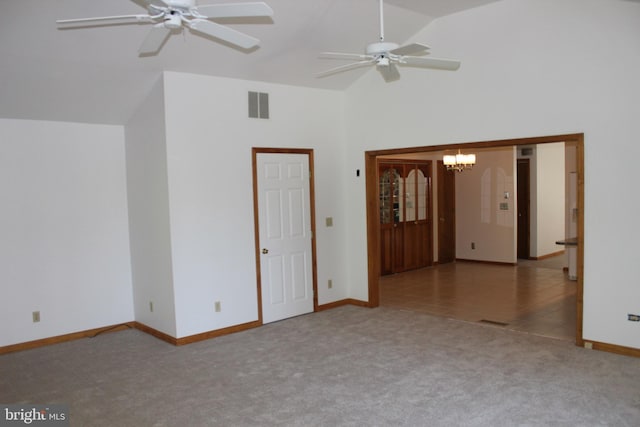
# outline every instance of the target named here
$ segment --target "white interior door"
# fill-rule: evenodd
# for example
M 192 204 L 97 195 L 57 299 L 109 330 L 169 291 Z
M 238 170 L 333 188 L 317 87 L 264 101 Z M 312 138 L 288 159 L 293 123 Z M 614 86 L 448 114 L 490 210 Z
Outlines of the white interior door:
M 263 324 L 311 312 L 314 310 L 313 295 L 312 230 L 311 231 L 309 156 L 305 154 L 275 153 L 256 153 L 260 257 L 260 271 Z

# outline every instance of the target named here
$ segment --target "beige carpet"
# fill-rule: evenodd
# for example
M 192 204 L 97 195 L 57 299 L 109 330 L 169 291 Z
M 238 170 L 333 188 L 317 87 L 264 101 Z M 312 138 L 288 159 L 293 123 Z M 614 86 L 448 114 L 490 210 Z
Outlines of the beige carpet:
M 640 359 L 578 348 L 569 343 L 494 327 L 386 308 L 368 309 L 348 306 L 283 321 L 244 332 L 181 347 L 172 346 L 135 330 L 106 334 L 93 338 L 0 356 L 0 403 L 69 403 L 72 426 L 537 426 L 640 426 Z

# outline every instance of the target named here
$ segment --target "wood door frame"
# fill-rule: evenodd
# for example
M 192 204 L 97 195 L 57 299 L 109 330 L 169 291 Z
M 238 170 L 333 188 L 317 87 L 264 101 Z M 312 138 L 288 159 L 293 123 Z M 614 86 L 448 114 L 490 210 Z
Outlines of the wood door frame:
M 261 252 L 259 233 L 259 215 L 258 192 L 257 159 L 257 154 L 302 154 L 308 156 L 309 166 L 310 216 L 311 234 L 312 270 L 313 312 L 318 312 L 317 270 L 316 233 L 315 208 L 314 171 L 314 153 L 313 149 L 296 148 L 278 148 L 252 147 L 252 154 L 253 193 L 254 215 L 254 227 L 255 249 L 257 292 L 258 314 L 258 321 L 261 326 L 263 324 L 262 301 L 261 268 L 260 264 L 261 256 Z
M 447 243 L 452 246 L 453 252 L 453 256 L 446 262 L 455 262 L 456 241 L 455 202 L 455 171 L 447 172 L 443 160 L 437 160 L 436 163 L 437 185 L 438 193 L 437 197 L 438 201 L 437 211 L 437 218 L 433 221 L 437 223 L 438 237 L 438 264 L 442 264 L 442 251 L 444 239 L 442 237 L 444 233 L 440 233 L 445 227 L 441 227 L 443 215 L 449 214 L 451 212 L 445 212 L 444 208 L 445 202 L 443 194 L 445 186 L 446 174 L 448 173 L 452 174 L 453 186 L 451 190 L 453 194 L 452 201 L 453 206 L 452 215 L 454 216 L 447 219 L 452 225 L 453 228 L 451 240 Z
M 569 134 L 501 140 L 485 141 L 453 144 L 380 150 L 365 151 L 366 205 L 368 278 L 368 307 L 378 307 L 380 303 L 380 291 L 379 282 L 380 274 L 378 225 L 379 221 L 378 202 L 377 160 L 379 156 L 462 149 L 485 148 L 492 148 L 562 142 L 576 147 L 577 197 L 577 272 L 578 278 L 576 286 L 576 337 L 575 342 L 577 346 L 583 346 L 583 312 L 584 242 L 584 133 Z

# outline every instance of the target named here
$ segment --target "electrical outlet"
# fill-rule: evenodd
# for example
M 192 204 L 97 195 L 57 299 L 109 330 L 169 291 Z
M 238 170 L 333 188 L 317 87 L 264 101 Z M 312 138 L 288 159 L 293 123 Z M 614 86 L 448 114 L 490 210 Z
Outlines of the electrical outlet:
M 332 227 L 333 225 L 333 218 L 331 217 L 327 217 L 325 218 L 326 226 L 327 227 Z
M 329 279 L 328 282 L 328 289 L 332 289 L 332 279 Z
M 471 249 L 474 250 L 476 249 L 475 242 L 471 242 Z
M 36 311 L 32 312 L 32 317 L 33 323 L 41 322 L 40 321 L 40 313 L 39 311 Z
M 628 314 L 628 320 L 631 321 L 636 322 L 640 322 L 640 315 L 634 314 Z
M 150 300 L 149 305 L 150 312 L 153 312 L 154 310 L 153 302 L 151 301 Z
M 220 301 L 216 301 L 214 304 L 215 312 L 221 312 L 221 303 Z

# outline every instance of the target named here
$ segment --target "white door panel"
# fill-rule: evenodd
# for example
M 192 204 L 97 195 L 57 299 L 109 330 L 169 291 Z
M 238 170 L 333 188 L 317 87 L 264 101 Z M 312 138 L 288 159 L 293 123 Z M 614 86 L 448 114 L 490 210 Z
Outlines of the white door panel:
M 259 229 L 261 284 L 263 324 L 311 312 L 313 307 L 312 236 L 311 232 L 310 201 L 309 155 L 304 154 L 271 153 L 258 153 L 256 157 Z

